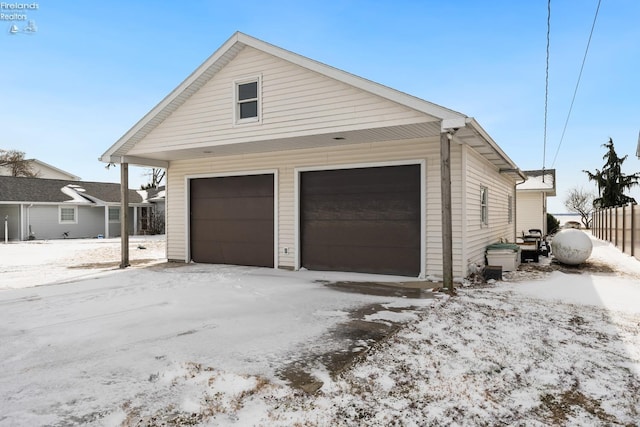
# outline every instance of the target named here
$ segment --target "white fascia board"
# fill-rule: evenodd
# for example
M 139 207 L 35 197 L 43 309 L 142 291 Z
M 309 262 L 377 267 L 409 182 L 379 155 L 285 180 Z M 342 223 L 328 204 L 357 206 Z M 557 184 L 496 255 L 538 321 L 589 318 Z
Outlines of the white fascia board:
M 443 119 L 441 123 L 441 132 L 444 132 L 448 130 L 456 130 L 462 128 L 466 126 L 466 117 L 457 117 L 459 118 L 455 118 Z

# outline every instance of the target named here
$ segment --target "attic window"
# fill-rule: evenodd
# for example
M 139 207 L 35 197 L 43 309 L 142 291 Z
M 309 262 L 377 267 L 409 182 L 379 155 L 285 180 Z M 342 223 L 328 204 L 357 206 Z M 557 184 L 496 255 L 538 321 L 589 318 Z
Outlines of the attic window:
M 235 82 L 234 96 L 235 102 L 235 109 L 234 113 L 235 123 L 260 122 L 260 90 L 261 92 L 260 84 L 261 80 L 260 77 L 253 78 Z

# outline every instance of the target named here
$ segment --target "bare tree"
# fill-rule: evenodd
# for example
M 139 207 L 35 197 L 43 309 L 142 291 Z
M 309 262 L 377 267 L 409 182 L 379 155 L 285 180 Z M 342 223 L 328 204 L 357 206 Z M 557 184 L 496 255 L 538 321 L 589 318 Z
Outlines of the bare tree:
M 582 223 L 586 228 L 590 228 L 591 222 L 591 215 L 593 211 L 593 204 L 594 196 L 593 194 L 578 187 L 573 187 L 568 192 L 564 202 L 565 207 L 571 212 L 575 212 L 580 214 Z
M 17 177 L 21 176 L 26 177 L 36 177 L 38 173 L 34 171 L 30 162 L 24 159 L 25 153 L 17 150 L 6 150 L 0 149 L 0 167 L 6 168 L 11 176 Z
M 150 183 L 141 186 L 141 190 L 152 189 L 157 189 L 162 182 L 166 174 L 166 170 L 159 168 L 153 168 L 143 175 L 150 177 Z

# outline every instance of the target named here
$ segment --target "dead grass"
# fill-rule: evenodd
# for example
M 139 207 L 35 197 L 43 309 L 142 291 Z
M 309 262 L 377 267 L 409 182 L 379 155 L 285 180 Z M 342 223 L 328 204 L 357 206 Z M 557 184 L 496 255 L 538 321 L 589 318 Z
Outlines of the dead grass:
M 215 383 L 222 379 L 222 373 L 214 368 L 191 362 L 184 365 L 186 371 L 183 376 L 175 378 L 172 382 L 172 387 L 177 387 L 186 381 L 203 380 L 206 384 L 204 391 L 200 399 L 201 406 L 199 412 L 187 412 L 175 407 L 175 405 L 171 405 L 156 411 L 150 415 L 142 415 L 144 408 L 133 408 L 128 405 L 122 408 L 128 414 L 122 425 L 126 427 L 139 427 L 164 426 L 162 427 L 200 425 L 220 415 L 228 415 L 232 416 L 243 408 L 246 402 L 256 395 L 275 385 L 265 378 L 257 376 L 242 376 L 243 378 L 255 380 L 255 386 L 235 394 L 219 392 L 212 392 Z
M 557 394 L 545 394 L 541 396 L 541 409 L 548 414 L 545 418 L 553 425 L 562 425 L 566 423 L 570 417 L 576 415 L 576 412 L 581 409 L 599 420 L 605 425 L 625 425 L 618 420 L 615 416 L 608 413 L 601 407 L 601 403 L 597 400 L 584 395 L 578 388 L 578 384 L 574 384 L 571 389 Z M 631 426 L 634 424 L 626 424 Z

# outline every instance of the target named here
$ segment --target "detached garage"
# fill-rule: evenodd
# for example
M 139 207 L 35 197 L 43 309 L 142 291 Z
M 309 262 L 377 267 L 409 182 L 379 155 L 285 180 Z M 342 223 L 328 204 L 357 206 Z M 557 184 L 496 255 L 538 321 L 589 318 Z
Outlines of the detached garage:
M 441 276 L 443 272 L 443 222 L 442 183 L 450 179 L 441 172 L 446 165 L 450 172 L 453 273 L 465 277 L 471 264 L 483 264 L 486 246 L 501 239 L 515 241 L 515 184 L 524 178 L 521 171 L 473 118 L 312 60 L 237 32 L 194 72 L 101 156 L 103 162 L 161 167 L 167 169 L 167 258 L 174 261 L 232 264 L 291 269 L 330 270 L 403 275 L 412 277 Z

